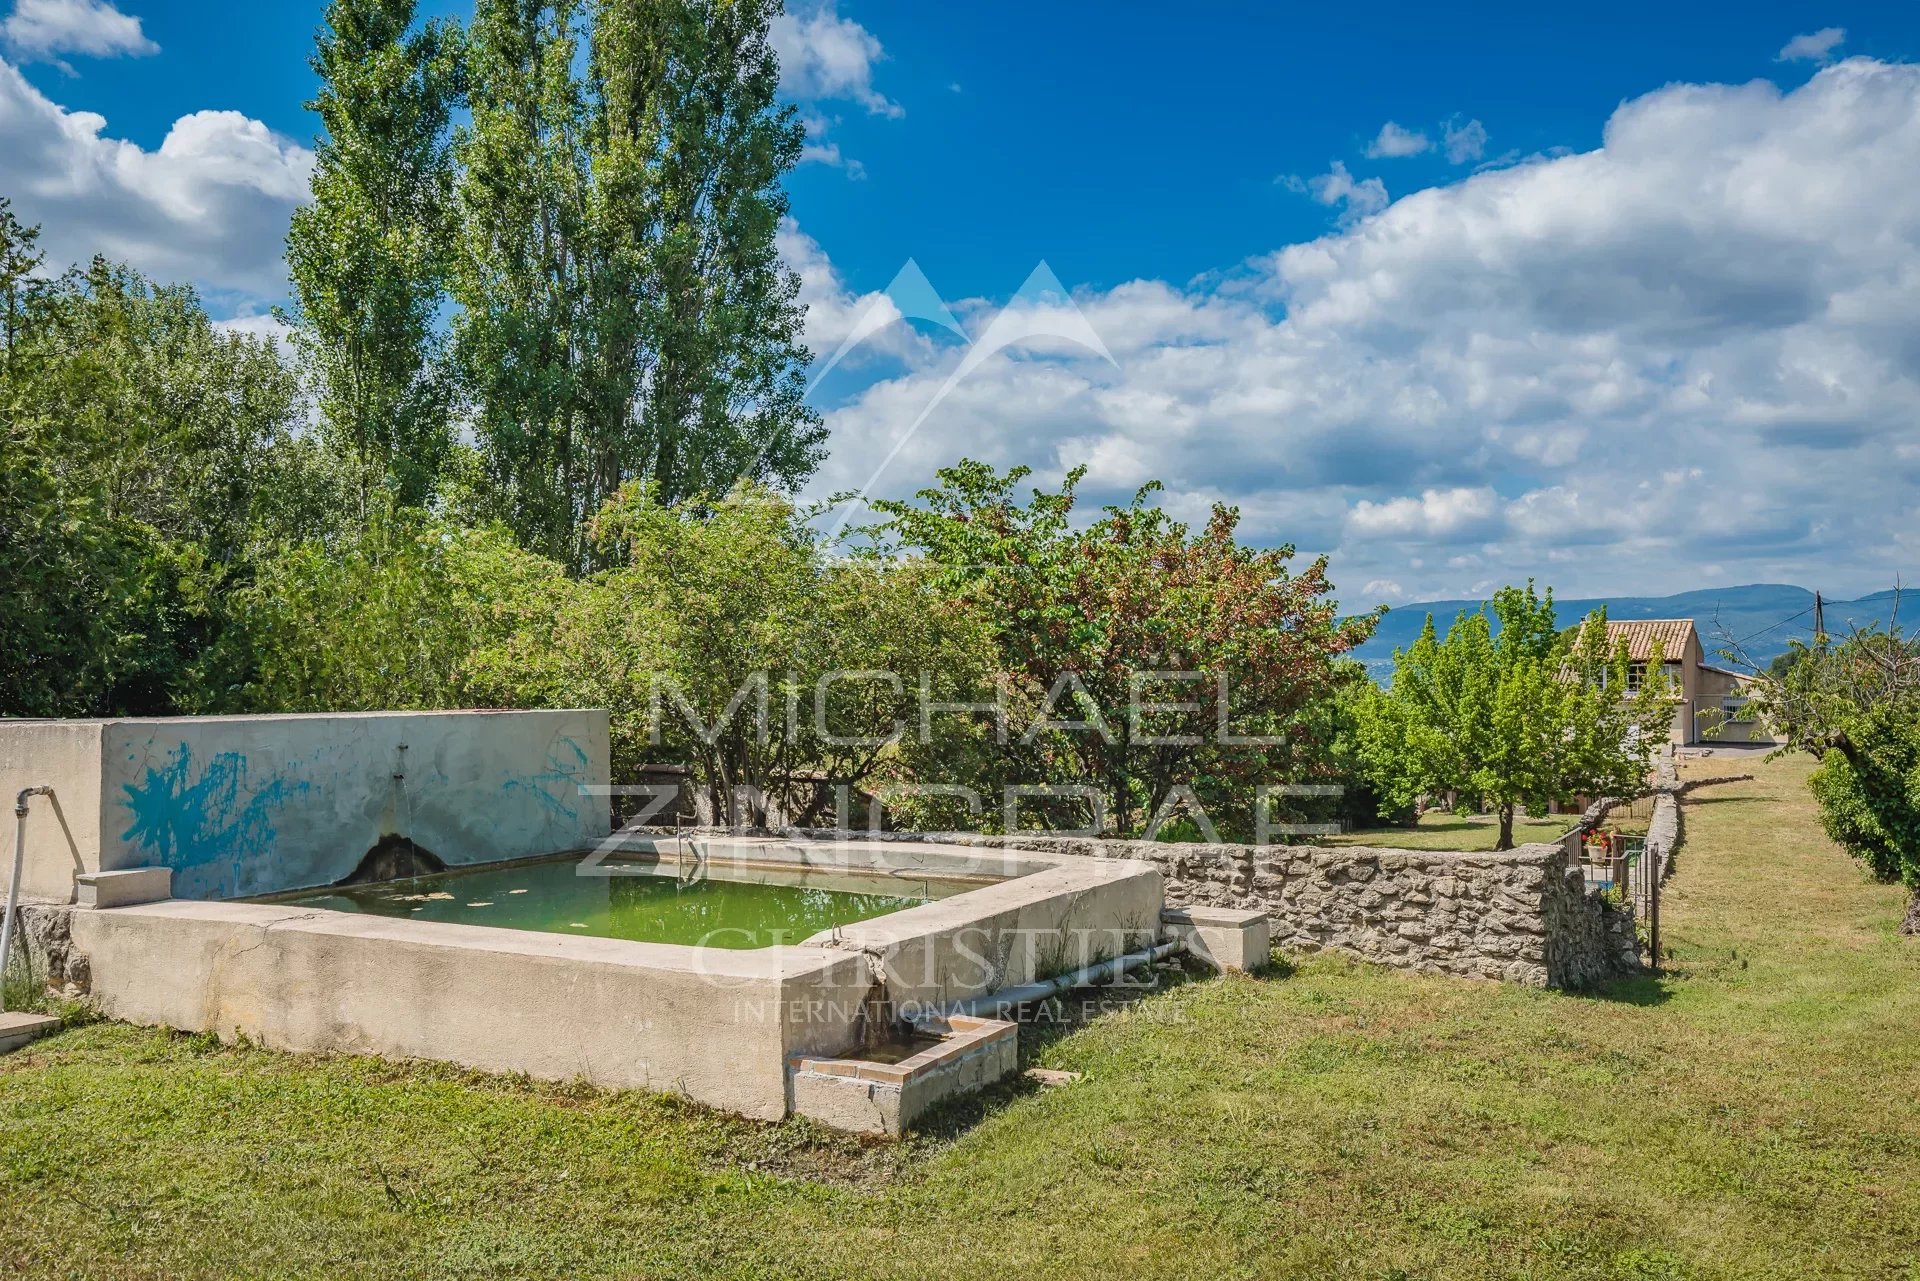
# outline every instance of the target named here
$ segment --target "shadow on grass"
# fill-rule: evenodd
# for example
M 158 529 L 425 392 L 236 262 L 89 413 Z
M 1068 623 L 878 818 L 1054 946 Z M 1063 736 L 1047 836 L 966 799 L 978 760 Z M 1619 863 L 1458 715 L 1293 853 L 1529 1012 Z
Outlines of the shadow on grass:
M 1569 995 L 1583 998 L 1644 1007 L 1659 1006 L 1672 997 L 1673 977 L 1670 973 L 1650 973 L 1610 981 L 1587 988 L 1573 991 Z
M 1217 977 L 1212 971 L 1184 956 L 1158 963 L 1145 972 L 1151 980 L 1076 989 L 1024 1007 L 1018 1012 L 1019 1062 L 1016 1073 L 995 1084 L 944 1101 L 914 1123 L 914 1139 L 938 1143 L 957 1139 L 1010 1103 L 1050 1088 L 1025 1075 L 1047 1048 L 1101 1018 L 1123 1013 L 1147 1000 L 1185 986 Z M 1293 974 L 1293 964 L 1276 954 L 1254 977 L 1279 980 Z
M 1212 972 L 1181 955 L 1129 975 L 1123 983 L 1078 988 L 1023 1008 L 1019 1015 L 1020 1037 L 1020 1066 L 1023 1072 L 1044 1049 L 1103 1016 L 1123 1012 L 1152 997 L 1213 977 Z

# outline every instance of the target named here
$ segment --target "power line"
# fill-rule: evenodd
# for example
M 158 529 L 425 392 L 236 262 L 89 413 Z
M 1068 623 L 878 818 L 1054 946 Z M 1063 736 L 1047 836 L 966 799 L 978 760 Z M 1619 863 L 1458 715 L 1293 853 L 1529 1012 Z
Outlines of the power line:
M 1817 603 L 1790 617 L 1781 620 L 1746 637 L 1733 641 L 1732 646 L 1737 647 L 1795 621 L 1815 611 L 1818 607 Z

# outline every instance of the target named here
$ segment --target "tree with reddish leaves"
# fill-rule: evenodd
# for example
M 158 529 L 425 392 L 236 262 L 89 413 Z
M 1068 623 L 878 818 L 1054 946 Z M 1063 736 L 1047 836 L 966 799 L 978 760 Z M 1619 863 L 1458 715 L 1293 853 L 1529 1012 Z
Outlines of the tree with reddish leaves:
M 1198 531 L 1172 518 L 1156 503 L 1157 481 L 1083 525 L 1072 520 L 1084 467 L 1070 472 L 1058 493 L 1034 489 L 1024 506 L 1016 493 L 1029 468 L 1000 473 L 984 463 L 966 461 L 938 473 L 940 484 L 908 500 L 875 504 L 887 519 L 872 531 L 891 547 L 932 561 L 949 590 L 986 612 L 1001 654 L 1000 691 L 981 694 L 1004 705 L 1006 717 L 950 715 L 932 731 L 966 740 L 951 758 L 972 758 L 989 785 L 1071 785 L 1098 791 L 1107 829 L 1125 834 L 1253 829 L 1257 787 L 1301 783 L 1325 770 L 1324 709 L 1340 684 L 1358 678 L 1358 666 L 1339 660 L 1371 635 L 1379 614 L 1343 618 L 1332 596 L 1324 558 L 1295 571 L 1293 546 L 1257 549 L 1238 541 L 1239 511 L 1218 505 Z M 1090 795 L 1063 812 L 1039 808 L 1033 821 L 1090 820 Z M 1181 806 L 1184 820 L 1166 827 Z

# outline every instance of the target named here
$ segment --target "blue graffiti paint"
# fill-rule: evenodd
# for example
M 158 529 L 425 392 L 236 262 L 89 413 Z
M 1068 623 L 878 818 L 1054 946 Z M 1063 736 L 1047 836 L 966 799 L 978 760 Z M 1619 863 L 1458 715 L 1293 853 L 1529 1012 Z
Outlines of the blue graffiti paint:
M 148 768 L 143 782 L 123 785 L 125 796 L 121 803 L 132 819 L 120 839 L 136 844 L 151 862 L 179 869 L 215 864 L 238 866 L 269 851 L 277 835 L 271 819 L 292 792 L 306 791 L 308 784 L 275 776 L 259 786 L 249 786 L 246 758 L 235 752 L 216 753 L 196 776 L 189 746 L 181 742 L 159 769 Z
M 547 753 L 547 770 L 523 778 L 506 780 L 501 791 L 511 794 L 519 792 L 529 793 L 553 818 L 578 823 L 578 810 L 565 799 L 577 795 L 584 781 L 589 758 L 583 747 L 572 737 L 561 735 Z

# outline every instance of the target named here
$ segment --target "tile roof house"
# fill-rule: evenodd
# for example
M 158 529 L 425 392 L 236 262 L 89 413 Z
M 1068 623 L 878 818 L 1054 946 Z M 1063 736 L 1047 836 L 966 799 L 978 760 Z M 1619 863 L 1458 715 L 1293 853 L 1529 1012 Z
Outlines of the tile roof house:
M 1771 738 L 1766 725 L 1744 716 L 1749 678 L 1733 671 L 1708 664 L 1693 620 L 1692 619 L 1607 621 L 1608 644 L 1627 643 L 1630 665 L 1630 683 L 1642 680 L 1658 646 L 1665 673 L 1681 695 L 1674 711 L 1671 740 L 1676 746 L 1706 743 L 1770 742 Z

